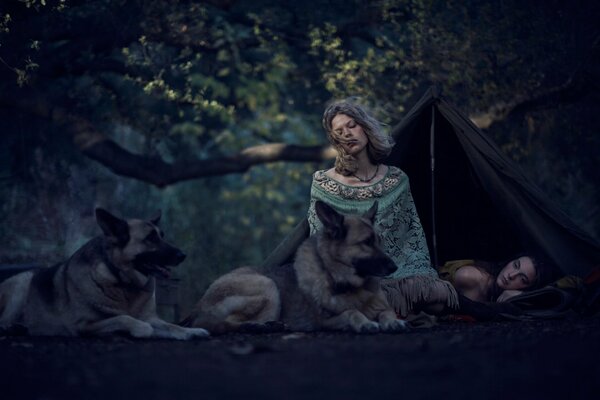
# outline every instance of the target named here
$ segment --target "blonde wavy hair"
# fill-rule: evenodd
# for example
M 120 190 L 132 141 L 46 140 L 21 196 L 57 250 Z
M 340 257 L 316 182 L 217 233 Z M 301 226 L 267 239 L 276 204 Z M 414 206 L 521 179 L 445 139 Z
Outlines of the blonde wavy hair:
M 345 176 L 349 176 L 356 172 L 358 167 L 356 158 L 346 152 L 342 146 L 343 140 L 341 137 L 332 131 L 332 120 L 339 114 L 344 114 L 354 119 L 357 124 L 361 126 L 368 139 L 367 152 L 369 158 L 372 163 L 378 164 L 389 155 L 395 143 L 392 137 L 386 134 L 382 129 L 382 125 L 377 119 L 373 117 L 365 107 L 349 99 L 336 101 L 328 105 L 323 114 L 322 124 L 327 134 L 328 139 L 337 151 L 335 166 L 335 171 Z

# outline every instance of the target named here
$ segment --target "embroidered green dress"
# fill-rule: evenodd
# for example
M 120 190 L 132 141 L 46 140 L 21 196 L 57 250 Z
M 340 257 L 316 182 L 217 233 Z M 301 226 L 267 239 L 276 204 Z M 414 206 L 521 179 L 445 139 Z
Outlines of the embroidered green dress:
M 426 239 L 415 206 L 410 190 L 408 176 L 396 166 L 389 166 L 385 176 L 377 182 L 368 186 L 354 187 L 343 184 L 327 176 L 323 169 L 314 173 L 311 189 L 311 198 L 307 217 L 311 235 L 323 228 L 316 214 L 315 203 L 320 199 L 342 214 L 363 214 L 371 207 L 374 201 L 378 201 L 378 210 L 375 217 L 375 228 L 382 241 L 383 250 L 392 258 L 398 267 L 397 271 L 381 283 L 382 287 L 390 303 L 403 318 L 413 311 L 415 304 L 430 304 L 442 302 L 452 309 L 458 307 L 458 296 L 450 283 L 439 279 L 436 271 L 431 265 Z

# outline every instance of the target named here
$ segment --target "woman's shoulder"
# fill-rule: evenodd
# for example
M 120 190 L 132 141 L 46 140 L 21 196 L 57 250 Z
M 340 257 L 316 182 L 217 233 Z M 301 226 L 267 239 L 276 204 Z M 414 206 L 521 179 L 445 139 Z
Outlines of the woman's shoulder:
M 326 176 L 332 179 L 339 180 L 344 177 L 344 176 L 337 172 L 334 167 L 333 167 L 326 170 L 317 171 L 317 172 L 321 172 Z
M 328 171 L 331 171 L 333 168 L 327 169 L 319 170 L 315 171 L 312 176 L 312 187 L 311 191 L 313 195 L 316 193 L 320 193 L 332 195 L 336 195 L 339 193 L 340 187 L 339 183 L 333 179 L 328 175 Z
M 473 265 L 465 265 L 456 270 L 454 277 L 454 283 L 458 286 L 465 288 L 471 288 L 479 286 L 490 278 L 490 274 L 477 267 Z
M 312 176 L 313 180 L 313 182 L 317 182 L 322 181 L 325 179 L 329 178 L 327 174 L 328 172 L 329 171 L 333 169 L 332 167 L 331 169 L 327 169 L 319 170 L 315 171 Z
M 409 179 L 405 172 L 398 167 L 393 165 L 387 165 L 388 171 L 389 172 L 385 175 L 388 177 L 393 177 L 405 179 Z
M 313 173 L 313 183 L 322 184 L 324 183 L 329 184 L 340 184 L 344 185 L 345 177 L 338 173 L 333 167 L 328 169 L 318 170 Z
M 436 268 L 440 277 L 445 280 L 453 282 L 456 272 L 461 268 L 465 266 L 471 266 L 475 264 L 475 260 L 471 259 L 461 259 L 459 260 L 451 260 L 444 263 L 443 265 Z

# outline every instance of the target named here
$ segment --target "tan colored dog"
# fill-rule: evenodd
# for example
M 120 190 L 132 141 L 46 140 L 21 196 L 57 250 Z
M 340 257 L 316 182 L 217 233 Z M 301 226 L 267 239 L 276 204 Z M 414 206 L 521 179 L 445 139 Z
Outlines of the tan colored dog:
M 272 321 L 280 321 L 289 329 L 296 331 L 333 330 L 348 330 L 356 332 L 403 331 L 407 329 L 404 321 L 397 319 L 395 312 L 389 305 L 379 285 L 380 277 L 387 276 L 397 268 L 381 249 L 373 225 L 377 204 L 364 216 L 343 216 L 323 202 L 316 202 L 316 212 L 324 227 L 323 231 L 307 239 L 298 249 L 294 264 L 284 265 L 262 274 L 248 267 L 237 269 L 216 280 L 209 288 L 192 313 L 184 322 L 188 325 L 205 328 L 213 332 L 231 331 Z
M 0 328 L 9 329 L 14 326 L 22 326 L 32 335 L 104 335 L 120 332 L 139 338 L 161 338 L 185 340 L 209 335 L 206 330 L 197 328 L 191 329 L 168 323 L 157 317 L 155 309 L 155 277 L 164 278 L 169 276 L 171 266 L 179 264 L 186 257 L 181 251 L 163 240 L 163 235 L 157 225 L 161 215 L 150 221 L 138 220 L 122 220 L 101 209 L 96 209 L 96 219 L 105 234 L 91 240 L 76 252 L 67 262 L 48 268 L 25 272 L 12 277 L 0 284 Z

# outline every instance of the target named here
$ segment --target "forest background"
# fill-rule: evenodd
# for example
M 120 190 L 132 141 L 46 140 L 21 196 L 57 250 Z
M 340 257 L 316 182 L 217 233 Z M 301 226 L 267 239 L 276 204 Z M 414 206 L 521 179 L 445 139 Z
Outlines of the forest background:
M 179 296 L 185 311 L 215 277 L 237 266 L 259 264 L 306 213 L 312 172 L 333 164 L 320 119 L 327 101 L 355 95 L 390 127 L 396 125 L 430 85 L 439 85 L 447 99 L 472 118 L 581 228 L 600 239 L 599 153 L 600 149 L 600 2 L 595 1 L 329 0 L 282 1 L 86 0 L 2 0 L 0 8 L 0 264 L 39 262 L 49 265 L 63 260 L 99 231 L 94 219 L 94 207 L 102 206 L 121 216 L 149 217 L 161 208 L 166 237 L 189 255 L 176 273 L 181 282 Z

